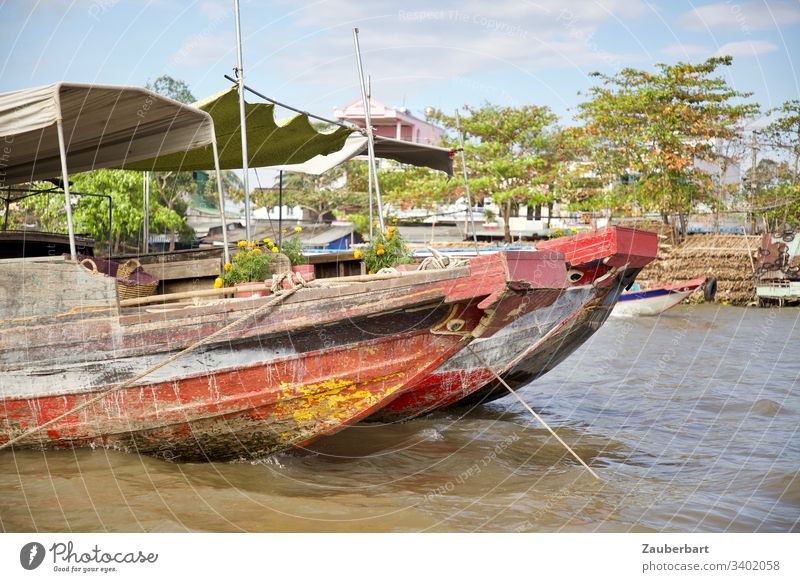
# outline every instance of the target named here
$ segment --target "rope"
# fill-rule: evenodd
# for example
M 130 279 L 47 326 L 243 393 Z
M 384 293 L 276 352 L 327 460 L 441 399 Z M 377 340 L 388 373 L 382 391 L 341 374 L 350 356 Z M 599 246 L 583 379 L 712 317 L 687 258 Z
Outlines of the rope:
M 541 423 L 569 452 L 577 460 L 587 469 L 592 476 L 599 480 L 600 478 L 577 454 L 573 449 L 566 444 L 544 420 L 517 394 L 515 390 L 510 387 L 484 359 L 475 351 L 471 345 L 466 346 L 470 351 L 486 369 L 488 369 L 503 386 L 529 411 L 537 421 Z
M 428 248 L 432 256 L 425 258 L 420 265 L 418 270 L 436 270 L 451 269 L 466 266 L 470 263 L 467 259 L 457 259 L 448 256 L 431 247 Z
M 48 421 L 0 445 L 0 450 L 7 448 L 20 441 L 93 404 L 114 393 L 126 388 L 155 371 L 193 351 L 200 347 L 210 343 L 249 319 L 258 317 L 264 313 L 270 308 L 294 294 L 302 286 L 295 286 L 282 294 L 278 295 L 264 305 L 253 311 L 245 314 L 235 321 L 227 325 L 203 339 L 199 340 L 177 353 L 165 359 L 123 383 L 105 390 L 95 397 Z

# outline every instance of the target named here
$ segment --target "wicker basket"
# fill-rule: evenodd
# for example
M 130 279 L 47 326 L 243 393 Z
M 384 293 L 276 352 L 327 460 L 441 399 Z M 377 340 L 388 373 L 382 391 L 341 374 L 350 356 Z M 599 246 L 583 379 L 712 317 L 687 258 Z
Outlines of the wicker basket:
M 96 275 L 113 277 L 116 281 L 119 300 L 150 296 L 154 294 L 160 281 L 143 270 L 138 260 L 130 259 L 122 264 L 92 257 L 86 257 L 79 260 L 82 266 Z
M 116 276 L 118 295 L 120 300 L 151 296 L 155 293 L 159 281 L 154 277 L 143 270 L 139 261 L 132 258 L 119 265 Z

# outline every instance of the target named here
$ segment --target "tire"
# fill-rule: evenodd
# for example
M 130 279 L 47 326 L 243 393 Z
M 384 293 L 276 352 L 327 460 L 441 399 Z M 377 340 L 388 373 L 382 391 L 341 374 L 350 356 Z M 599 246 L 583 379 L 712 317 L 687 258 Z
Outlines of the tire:
M 704 285 L 703 292 L 704 300 L 707 302 L 711 302 L 714 300 L 717 290 L 717 281 L 715 277 L 708 277 Z
M 788 232 L 788 231 L 783 233 L 782 240 L 783 241 L 787 243 L 791 242 L 794 240 L 795 234 L 792 232 Z

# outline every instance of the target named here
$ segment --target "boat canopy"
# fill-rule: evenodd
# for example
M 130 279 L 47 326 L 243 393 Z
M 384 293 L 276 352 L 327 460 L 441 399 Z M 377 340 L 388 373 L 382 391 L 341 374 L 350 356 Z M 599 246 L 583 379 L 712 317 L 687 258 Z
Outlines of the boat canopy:
M 440 170 L 452 177 L 453 171 L 452 150 L 440 147 L 375 136 L 374 138 L 375 156 L 379 158 L 390 159 L 403 163 Z M 339 151 L 326 155 L 318 155 L 303 163 L 274 166 L 269 169 L 291 172 L 296 172 L 314 175 L 319 175 L 355 157 L 367 154 L 368 144 L 368 138 L 358 133 L 354 133 L 347 137 L 343 147 Z
M 246 103 L 248 167 L 273 169 L 311 174 L 321 174 L 346 161 L 367 152 L 367 138 L 355 128 L 339 127 L 331 131 L 320 131 L 311 122 L 307 115 L 300 114 L 284 120 L 275 121 L 273 103 Z M 192 105 L 208 113 L 213 117 L 220 154 L 221 169 L 241 169 L 242 155 L 238 92 L 234 87 Z M 418 166 L 428 167 L 452 174 L 452 161 L 449 149 L 385 138 L 375 137 L 375 156 Z M 128 169 L 159 171 L 171 170 L 178 166 L 184 170 L 203 170 L 211 167 L 212 155 L 209 147 L 186 154 L 164 155 L 126 165 Z
M 67 83 L 57 83 L 49 85 L 0 94 L 0 184 L 13 185 L 62 175 L 57 123 L 62 123 L 67 166 L 70 173 L 109 167 L 124 167 L 129 163 L 152 157 L 155 152 L 180 159 L 193 149 L 208 146 L 214 141 L 214 122 L 207 113 L 144 89 L 129 87 Z M 206 169 L 215 167 L 212 157 Z
M 297 115 L 285 120 L 276 121 L 274 117 L 275 105 L 259 103 L 255 104 L 246 103 L 248 167 L 267 167 L 282 164 L 302 163 L 320 154 L 325 155 L 340 150 L 353 129 L 341 127 L 329 132 L 317 130 L 306 115 Z M 192 105 L 208 113 L 213 117 L 220 157 L 221 169 L 242 169 L 242 154 L 238 93 L 234 87 Z M 158 171 L 172 170 L 179 165 L 182 170 L 203 170 L 213 167 L 213 155 L 210 146 L 185 154 L 164 154 L 144 160 L 126 164 L 127 169 Z

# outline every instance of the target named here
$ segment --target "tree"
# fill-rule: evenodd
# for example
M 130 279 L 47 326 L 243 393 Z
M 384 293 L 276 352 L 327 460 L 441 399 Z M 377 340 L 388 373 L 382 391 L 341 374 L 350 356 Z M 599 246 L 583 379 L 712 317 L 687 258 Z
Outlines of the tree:
M 143 173 L 109 168 L 70 176 L 71 189 L 76 195 L 77 203 L 74 207 L 73 216 L 76 231 L 93 237 L 100 247 L 105 240 L 113 253 L 125 252 L 126 247 L 138 247 L 143 223 Z M 64 210 L 63 194 L 53 195 L 43 194 L 27 198 L 20 203 L 21 208 L 44 230 L 66 231 Z M 185 221 L 179 214 L 166 208 L 157 201 L 150 201 L 150 225 L 155 230 L 179 230 Z M 109 241 L 109 225 L 108 198 L 92 196 L 78 196 L 79 193 L 101 194 L 111 197 L 113 212 Z M 35 189 L 44 189 L 46 184 L 38 184 Z
M 479 108 L 467 107 L 468 115 L 461 119 L 461 129 L 464 135 L 464 146 L 468 167 L 468 178 L 471 191 L 482 197 L 490 197 L 500 208 L 504 223 L 506 241 L 511 242 L 510 219 L 515 209 L 521 204 L 535 203 L 540 204 L 552 200 L 552 191 L 548 191 L 549 176 L 547 168 L 551 150 L 550 132 L 555 130 L 556 116 L 545 106 L 528 105 L 519 107 L 502 107 L 486 103 Z M 451 130 L 447 145 L 454 147 L 457 143 L 455 118 L 436 111 L 430 116 Z
M 654 73 L 627 68 L 614 75 L 594 74 L 601 82 L 590 89 L 588 100 L 580 104 L 579 117 L 593 141 L 591 157 L 597 171 L 611 183 L 626 179 L 629 186 L 616 189 L 624 196 L 630 196 L 645 209 L 658 211 L 666 222 L 675 214 L 685 228 L 685 217 L 696 202 L 713 199 L 714 187 L 709 173 L 697 167 L 696 160 L 713 160 L 715 143 L 736 138 L 743 121 L 757 112 L 758 106 L 739 101 L 751 95 L 731 89 L 725 80 L 714 75 L 718 67 L 731 65 L 732 57 L 712 57 L 701 64 L 678 63 L 674 65 L 658 64 Z
M 157 200 L 166 207 L 168 211 L 175 212 L 181 216 L 185 217 L 188 198 L 197 190 L 191 172 L 174 172 L 156 172 L 151 177 L 151 184 L 153 185 Z M 146 88 L 155 92 L 183 103 L 191 103 L 196 101 L 187 84 L 183 81 L 175 79 L 167 75 L 162 75 L 152 82 L 148 82 Z M 185 218 L 183 222 L 170 230 L 169 252 L 174 251 L 177 233 L 185 224 Z
M 162 75 L 153 81 L 146 84 L 147 89 L 185 104 L 190 104 L 196 101 L 187 83 L 167 75 Z
M 798 166 L 800 162 L 800 100 L 785 101 L 779 108 L 772 109 L 769 113 L 776 113 L 780 116 L 771 123 L 761 132 L 768 144 L 788 152 L 792 161 L 791 183 L 796 186 L 798 182 Z
M 283 204 L 290 206 L 299 206 L 311 213 L 311 220 L 320 222 L 327 213 L 335 211 L 356 211 L 367 206 L 367 195 L 353 190 L 351 186 L 343 187 L 343 182 L 347 169 L 347 164 L 338 166 L 323 174 L 316 176 L 308 174 L 283 172 Z M 254 204 L 258 206 L 273 207 L 279 205 L 280 185 L 277 179 L 275 184 L 270 188 L 258 189 L 252 193 L 251 198 Z M 237 199 L 241 201 L 242 194 Z

